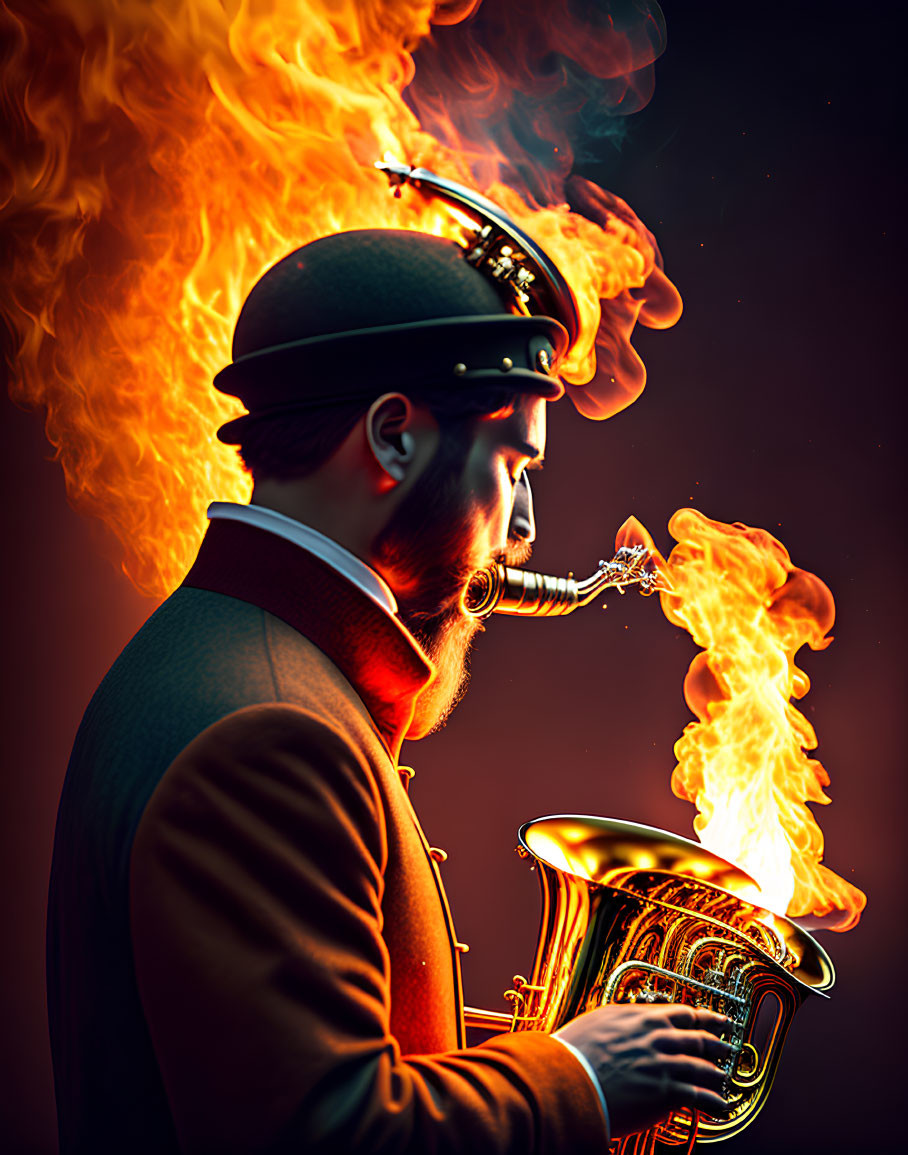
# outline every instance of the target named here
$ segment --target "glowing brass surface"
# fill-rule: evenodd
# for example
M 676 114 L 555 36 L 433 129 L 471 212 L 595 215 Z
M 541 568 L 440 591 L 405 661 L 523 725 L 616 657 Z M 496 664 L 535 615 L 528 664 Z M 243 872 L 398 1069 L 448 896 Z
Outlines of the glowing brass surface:
M 553 1031 L 578 1015 L 611 1002 L 676 1002 L 711 1009 L 728 1016 L 723 1036 L 734 1049 L 725 1065 L 727 1114 L 722 1118 L 678 1112 L 646 1133 L 613 1141 L 609 1155 L 665 1152 L 682 1155 L 698 1143 L 718 1142 L 739 1133 L 755 1118 L 769 1094 L 787 1031 L 797 1009 L 810 993 L 822 994 L 834 984 L 834 970 L 828 955 L 812 936 L 783 916 L 771 912 L 738 895 L 758 893 L 749 874 L 695 842 L 655 828 L 612 819 L 578 815 L 554 815 L 521 826 L 518 851 L 534 865 L 542 890 L 542 918 L 531 979 L 516 975 L 506 997 L 511 1003 L 510 1029 Z M 467 1025 L 503 1029 L 503 1016 L 468 1009 Z
M 643 545 L 621 546 L 611 560 L 601 560 L 597 569 L 589 578 L 577 582 L 571 574 L 564 578 L 495 564 L 474 574 L 464 597 L 464 610 L 473 616 L 485 617 L 492 613 L 522 616 L 563 616 L 589 604 L 607 589 L 616 589 L 621 593 L 633 586 L 645 596 L 670 588 L 664 575 L 653 564 L 650 551 Z
M 814 937 L 784 916 L 742 900 L 737 893 L 743 888 L 756 889 L 755 881 L 743 870 L 697 843 L 661 829 L 614 819 L 580 815 L 556 815 L 537 819 L 521 827 L 518 837 L 522 846 L 538 859 L 561 871 L 591 882 L 628 890 L 644 898 L 653 893 L 661 875 L 668 874 L 689 878 L 729 892 L 724 921 L 760 922 L 770 928 L 785 946 L 790 962 L 785 969 L 817 994 L 834 986 L 835 974 L 831 959 Z M 702 910 L 703 894 L 695 892 L 691 900 Z

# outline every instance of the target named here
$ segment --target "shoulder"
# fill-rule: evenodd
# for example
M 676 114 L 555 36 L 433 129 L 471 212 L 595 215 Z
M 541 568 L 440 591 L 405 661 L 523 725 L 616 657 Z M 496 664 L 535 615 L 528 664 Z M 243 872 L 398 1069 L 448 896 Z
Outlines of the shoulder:
M 192 830 L 201 839 L 233 838 L 240 830 L 267 838 L 266 830 L 306 831 L 308 837 L 352 826 L 369 844 L 369 851 L 380 864 L 386 856 L 386 825 L 380 789 L 368 757 L 354 736 L 322 716 L 293 704 L 266 703 L 241 708 L 210 725 L 183 748 L 168 767 L 144 810 L 136 842 L 164 829 Z

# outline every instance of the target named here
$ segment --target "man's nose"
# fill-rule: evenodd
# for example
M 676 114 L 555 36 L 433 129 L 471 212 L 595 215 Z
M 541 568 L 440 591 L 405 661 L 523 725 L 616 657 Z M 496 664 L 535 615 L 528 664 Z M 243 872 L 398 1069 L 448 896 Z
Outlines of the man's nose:
M 515 487 L 514 500 L 509 526 L 509 540 L 514 539 L 531 543 L 535 540 L 536 532 L 531 485 L 524 471 Z

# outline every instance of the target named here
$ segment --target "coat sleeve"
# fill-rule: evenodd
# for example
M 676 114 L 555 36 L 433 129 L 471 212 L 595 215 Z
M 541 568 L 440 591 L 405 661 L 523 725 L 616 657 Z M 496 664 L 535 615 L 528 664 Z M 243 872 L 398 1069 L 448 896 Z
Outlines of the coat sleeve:
M 182 1148 L 189 1155 L 249 1155 L 261 1152 L 417 1155 L 468 1152 L 472 1155 L 603 1155 L 609 1138 L 596 1092 L 577 1059 L 556 1040 L 535 1031 L 496 1038 L 479 1047 L 445 1054 L 403 1057 L 389 1027 L 389 959 L 383 938 L 381 906 L 386 845 L 383 808 L 373 775 L 363 757 L 341 734 L 296 706 L 250 706 L 203 731 L 172 763 L 147 806 L 134 839 L 130 865 L 130 920 L 138 989 Z

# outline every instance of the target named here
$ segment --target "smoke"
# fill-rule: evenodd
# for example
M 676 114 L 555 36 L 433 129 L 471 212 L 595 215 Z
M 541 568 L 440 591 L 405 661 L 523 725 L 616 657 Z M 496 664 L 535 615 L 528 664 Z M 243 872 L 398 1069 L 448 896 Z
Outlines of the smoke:
M 653 94 L 655 61 L 665 48 L 665 22 L 657 4 L 639 0 L 507 0 L 485 0 L 463 27 L 435 29 L 416 54 L 416 74 L 405 96 L 424 127 L 445 142 L 458 139 L 473 156 L 477 179 L 482 183 L 482 171 L 493 155 L 502 165 L 501 180 L 543 204 L 564 200 L 564 182 L 577 162 L 601 161 L 604 146 L 620 147 L 627 133 L 627 116 L 643 108 Z

